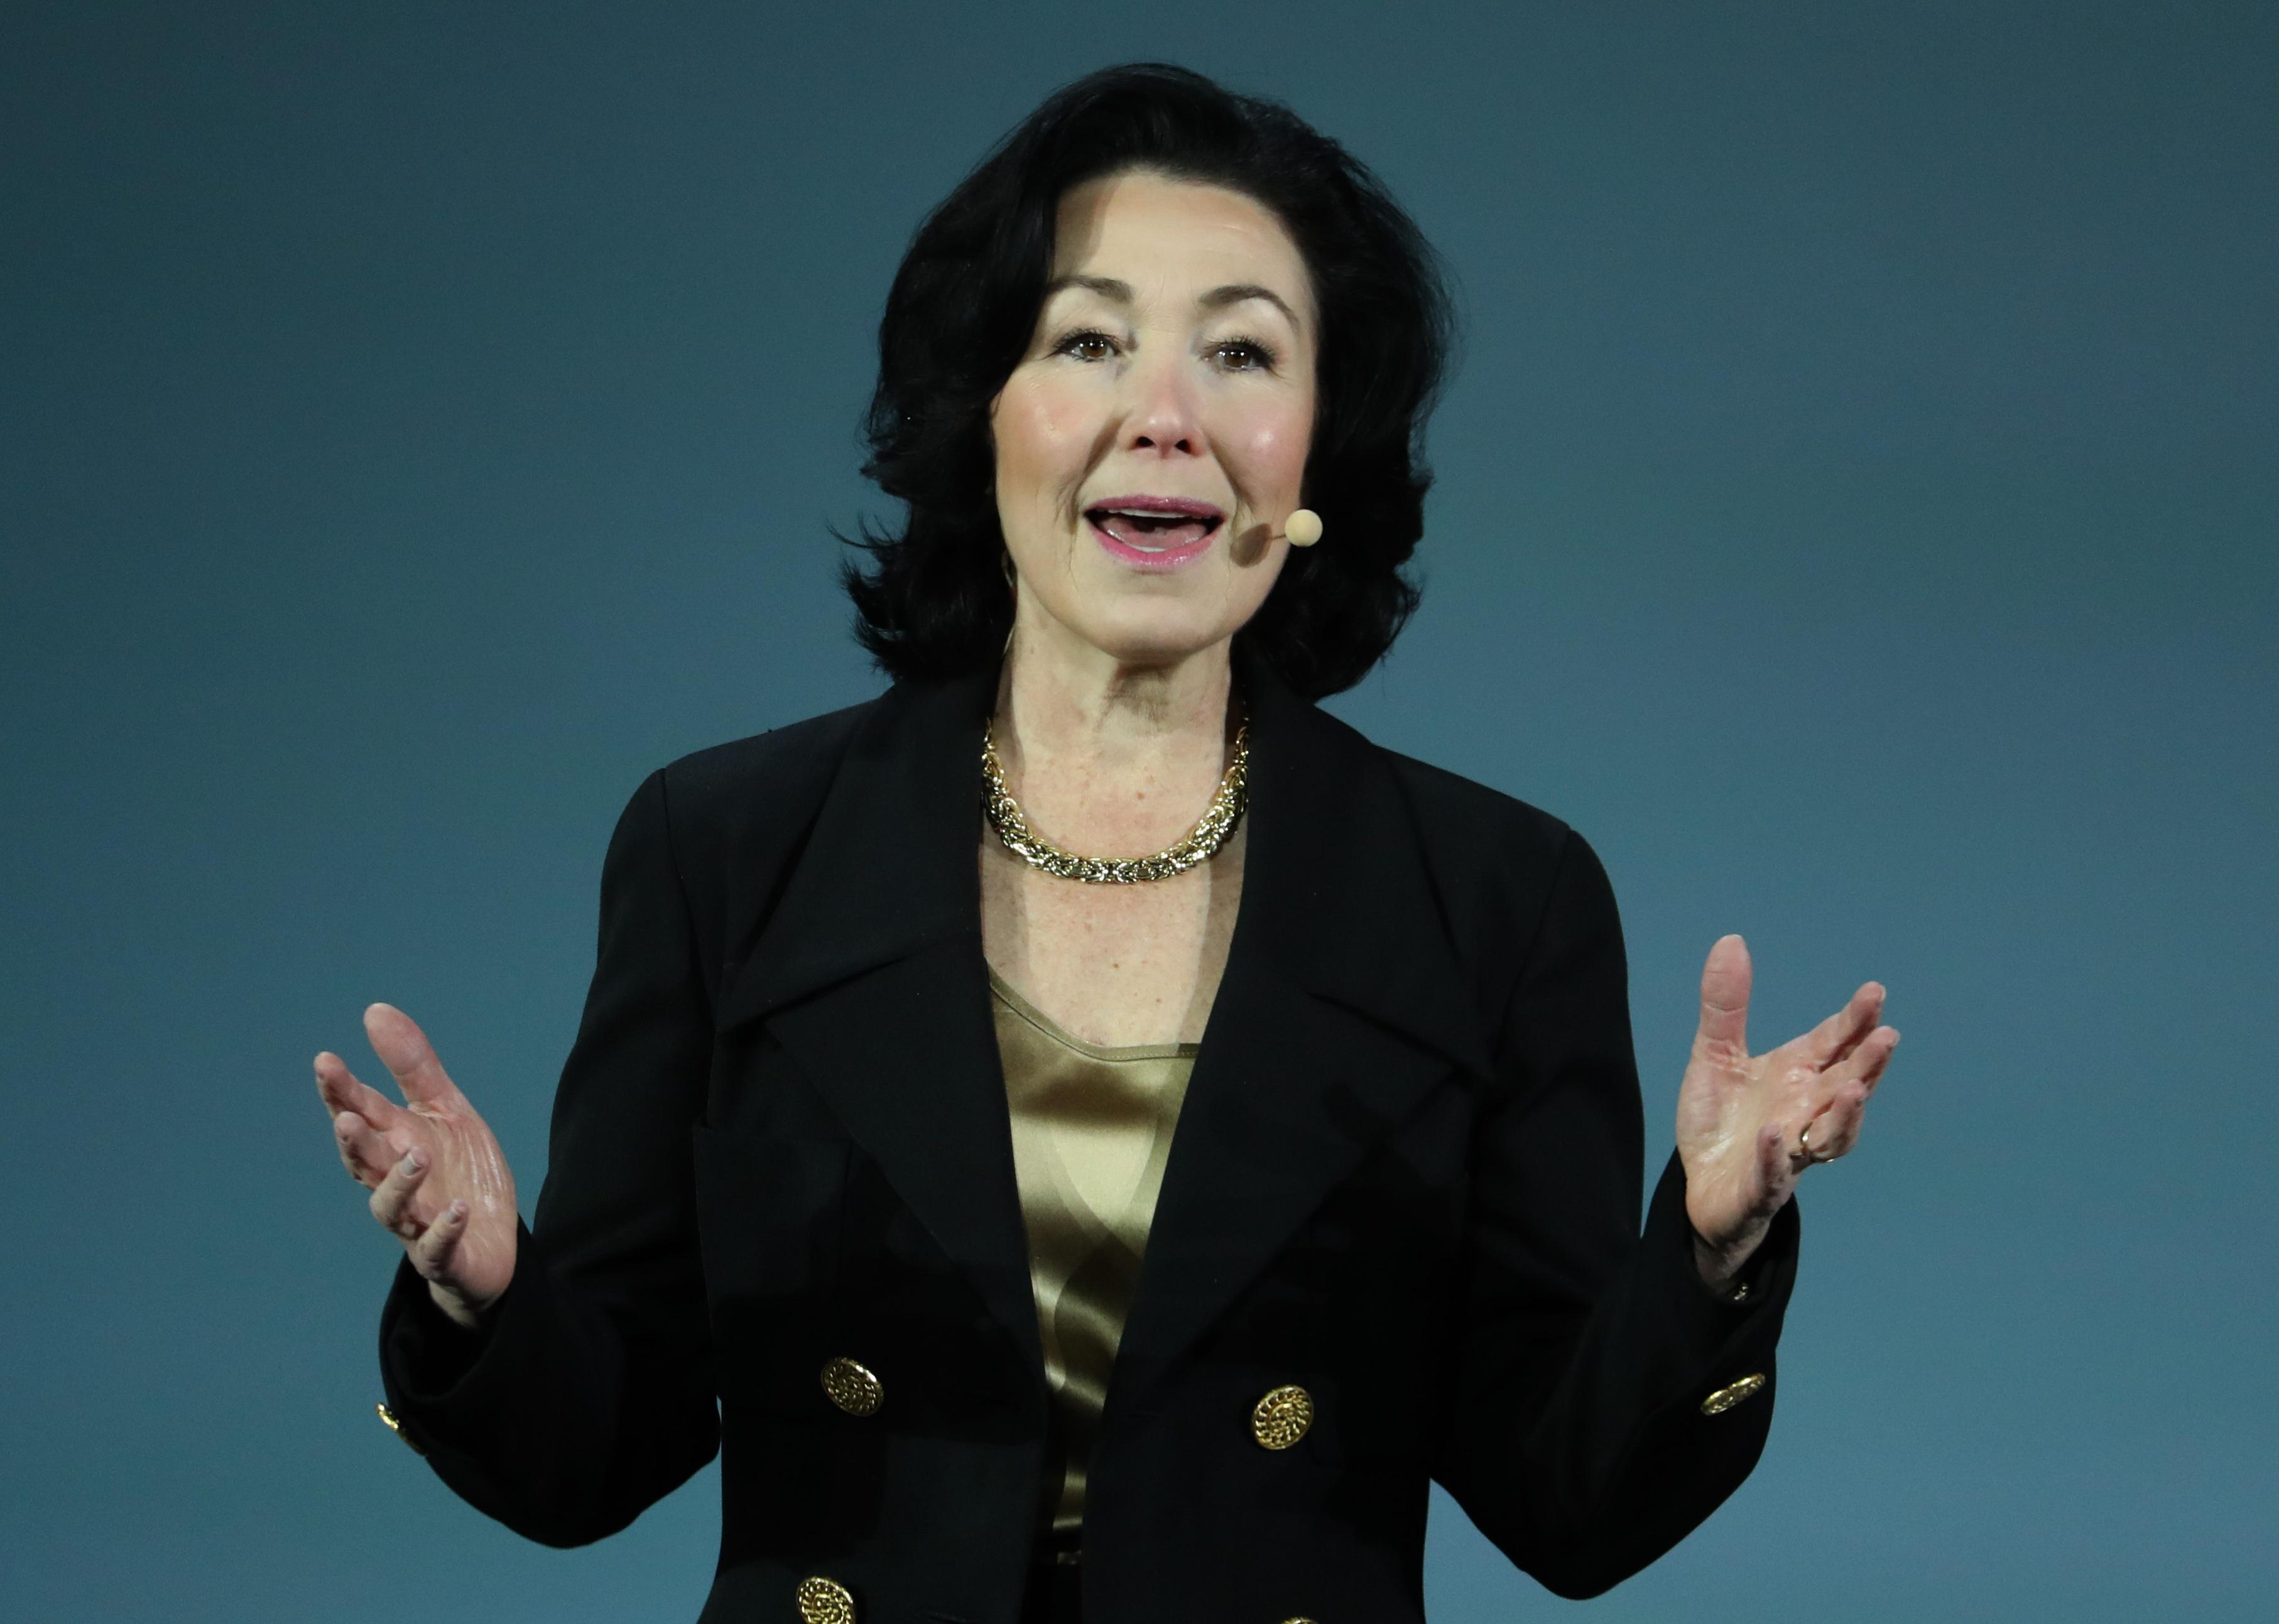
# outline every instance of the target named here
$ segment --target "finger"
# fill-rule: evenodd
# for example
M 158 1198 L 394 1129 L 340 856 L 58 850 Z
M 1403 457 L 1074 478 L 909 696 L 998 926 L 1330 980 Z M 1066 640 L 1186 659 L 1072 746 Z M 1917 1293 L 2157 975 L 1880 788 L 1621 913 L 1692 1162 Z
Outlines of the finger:
M 1850 1054 L 1822 1075 L 1830 1086 L 1830 1093 L 1855 1082 L 1863 1084 L 1871 1093 L 1886 1069 L 1900 1037 L 1896 1029 L 1880 1025 L 1864 1036 Z
M 1886 991 L 1879 984 L 1870 981 L 1855 992 L 1844 1007 L 1796 1041 L 1804 1057 L 1823 1069 L 1844 1059 L 1879 1019 Z
M 1793 1137 L 1784 1123 L 1772 1122 L 1759 1128 L 1755 1147 L 1755 1173 L 1758 1188 L 1757 1212 L 1769 1214 L 1777 1211 L 1793 1190 L 1796 1170 L 1790 1155 Z
M 1853 1055 L 1829 1075 L 1836 1083 L 1811 1127 L 1811 1147 L 1819 1160 L 1832 1160 L 1849 1153 L 1857 1144 L 1868 1102 L 1876 1089 L 1899 1038 L 1895 1029 L 1878 1026 L 1863 1039 Z
M 443 1102 L 456 1092 L 424 1032 L 407 1015 L 391 1006 L 376 1002 L 365 1010 L 364 1025 L 371 1046 L 394 1077 L 408 1103 L 430 1104 Z
M 350 1174 L 369 1189 L 376 1187 L 386 1176 L 390 1165 L 399 1155 L 388 1141 L 355 1112 L 343 1111 L 334 1118 L 334 1130 L 336 1146 Z
M 314 1064 L 317 1088 L 327 1109 L 335 1115 L 343 1110 L 351 1110 L 384 1131 L 393 1129 L 403 1115 L 402 1108 L 382 1094 L 358 1080 L 340 1056 L 328 1051 L 316 1055 Z
M 1817 1160 L 1834 1161 L 1850 1153 L 1858 1144 L 1871 1085 L 1855 1082 L 1846 1084 L 1812 1126 L 1811 1143 Z
M 1714 944 L 1706 961 L 1701 984 L 1701 1011 L 1695 1043 L 1696 1052 L 1718 1061 L 1736 1062 L 1747 1057 L 1746 1024 L 1752 980 L 1751 959 L 1742 937 L 1729 933 Z
M 371 1195 L 369 1205 L 374 1219 L 386 1229 L 408 1242 L 417 1237 L 422 1227 L 412 1213 L 411 1199 L 426 1170 L 426 1153 L 415 1146 L 395 1163 Z
M 409 1247 L 412 1264 L 422 1277 L 433 1281 L 444 1278 L 450 1260 L 464 1234 L 469 1208 L 466 1201 L 456 1200 L 449 1204 Z

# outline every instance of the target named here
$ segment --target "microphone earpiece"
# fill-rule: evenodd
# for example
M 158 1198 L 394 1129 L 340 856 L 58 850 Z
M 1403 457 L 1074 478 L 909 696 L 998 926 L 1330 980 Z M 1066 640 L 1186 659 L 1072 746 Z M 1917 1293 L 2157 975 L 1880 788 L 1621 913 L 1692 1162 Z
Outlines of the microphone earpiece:
M 1301 508 L 1293 511 L 1285 521 L 1285 538 L 1292 546 L 1302 548 L 1315 545 L 1322 537 L 1324 527 L 1320 516 L 1309 509 Z

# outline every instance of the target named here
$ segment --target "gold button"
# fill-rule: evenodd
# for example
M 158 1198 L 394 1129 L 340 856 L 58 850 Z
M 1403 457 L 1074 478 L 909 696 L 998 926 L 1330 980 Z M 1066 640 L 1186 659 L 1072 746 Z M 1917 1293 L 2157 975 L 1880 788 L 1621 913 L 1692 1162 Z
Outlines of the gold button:
M 380 1420 L 416 1453 L 424 1455 L 426 1452 L 403 1428 L 398 1419 L 385 1402 L 375 1405 L 376 1413 Z
M 821 1384 L 829 1399 L 838 1407 L 850 1415 L 863 1417 L 875 1413 L 883 1403 L 884 1385 L 876 1375 L 856 1360 L 841 1356 L 828 1360 L 820 1370 Z
M 1314 1406 L 1310 1395 L 1300 1385 L 1281 1385 L 1269 1391 L 1255 1405 L 1249 1419 L 1253 1436 L 1262 1448 L 1278 1451 L 1292 1447 L 1307 1435 L 1314 1418 Z
M 1766 1384 L 1766 1376 L 1761 1373 L 1753 1373 L 1729 1385 L 1713 1391 L 1701 1402 L 1700 1410 L 1706 1415 L 1715 1415 L 1729 1410 L 1753 1395 Z
M 796 1597 L 798 1609 L 804 1624 L 855 1624 L 856 1613 L 852 1595 L 846 1588 L 827 1578 L 817 1575 L 806 1578 L 800 1584 Z

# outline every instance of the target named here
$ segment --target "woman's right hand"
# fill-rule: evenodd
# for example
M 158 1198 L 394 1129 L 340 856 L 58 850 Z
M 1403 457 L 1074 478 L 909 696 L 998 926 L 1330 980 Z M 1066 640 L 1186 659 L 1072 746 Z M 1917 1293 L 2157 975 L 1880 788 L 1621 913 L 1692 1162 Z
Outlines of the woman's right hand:
M 356 1078 L 340 1056 L 326 1051 L 315 1057 L 316 1086 L 332 1116 L 336 1146 L 351 1176 L 369 1191 L 372 1217 L 401 1241 L 439 1308 L 457 1323 L 473 1329 L 484 1311 L 505 1291 L 516 1264 L 518 1213 L 513 1179 L 495 1136 L 444 1070 L 423 1032 L 411 1018 L 389 1005 L 375 1003 L 364 1014 L 367 1039 L 405 1098 L 401 1107 Z

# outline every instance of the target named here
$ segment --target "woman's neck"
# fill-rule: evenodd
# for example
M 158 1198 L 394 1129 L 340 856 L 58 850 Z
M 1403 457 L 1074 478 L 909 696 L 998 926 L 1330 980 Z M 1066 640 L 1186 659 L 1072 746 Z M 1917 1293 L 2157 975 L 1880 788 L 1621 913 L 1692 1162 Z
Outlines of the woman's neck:
M 1168 663 L 1140 665 L 1120 661 L 1057 626 L 1017 626 L 1000 681 L 994 729 L 998 761 L 1032 827 L 1046 839 L 1092 855 L 1128 856 L 1158 849 L 1184 837 L 1207 808 L 1226 764 L 1230 740 L 1231 645 L 1224 640 Z

